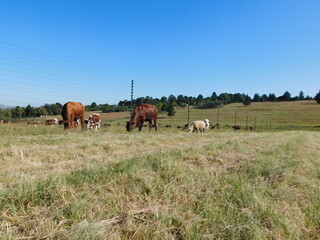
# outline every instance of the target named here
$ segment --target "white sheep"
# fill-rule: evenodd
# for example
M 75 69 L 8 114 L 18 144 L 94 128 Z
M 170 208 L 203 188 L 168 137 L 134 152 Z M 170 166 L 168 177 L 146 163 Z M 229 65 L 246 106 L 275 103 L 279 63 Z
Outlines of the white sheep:
M 209 129 L 210 121 L 207 119 L 203 120 L 200 120 L 194 121 L 190 124 L 188 128 L 189 130 L 189 132 L 193 132 L 197 131 L 199 134 L 199 132 L 203 132 Z

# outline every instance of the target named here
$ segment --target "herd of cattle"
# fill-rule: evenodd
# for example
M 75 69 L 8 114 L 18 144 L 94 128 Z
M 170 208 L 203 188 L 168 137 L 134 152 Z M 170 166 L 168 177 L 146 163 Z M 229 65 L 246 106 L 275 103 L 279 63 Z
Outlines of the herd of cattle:
M 45 123 L 47 125 L 64 125 L 64 129 L 73 128 L 77 128 L 80 124 L 82 129 L 93 129 L 97 130 L 101 128 L 101 117 L 98 113 L 89 115 L 88 119 L 85 119 L 85 109 L 83 105 L 79 102 L 67 102 L 63 107 L 61 113 L 63 120 L 59 120 L 55 118 L 47 119 Z M 145 122 L 149 122 L 149 131 L 154 127 L 156 132 L 158 128 L 157 119 L 158 121 L 158 113 L 157 109 L 154 105 L 146 104 L 140 104 L 134 108 L 132 112 L 130 121 L 126 122 L 126 130 L 130 131 L 137 127 L 141 131 L 143 126 Z M 187 129 L 191 132 L 204 132 L 208 130 L 210 126 L 210 122 L 207 118 L 203 120 L 194 121 L 190 124 L 187 124 L 183 126 L 177 126 L 177 128 Z M 233 126 L 234 130 L 238 130 L 242 127 L 238 126 Z M 211 126 L 211 130 L 216 127 L 219 128 L 219 124 Z M 166 128 L 171 128 L 171 125 L 165 125 Z M 109 126 L 111 124 L 104 124 Z M 30 124 L 32 122 L 27 122 Z

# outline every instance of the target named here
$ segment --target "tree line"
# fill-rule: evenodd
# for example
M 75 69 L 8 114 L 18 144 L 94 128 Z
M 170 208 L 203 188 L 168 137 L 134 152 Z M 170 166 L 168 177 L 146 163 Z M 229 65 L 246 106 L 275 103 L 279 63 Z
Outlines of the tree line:
M 172 95 L 168 96 L 169 97 L 164 96 L 160 98 L 153 98 L 149 96 L 136 98 L 132 102 L 128 100 L 119 101 L 118 105 L 100 104 L 96 104 L 95 102 L 85 106 L 86 111 L 118 112 L 130 111 L 131 107 L 143 103 L 152 104 L 156 106 L 159 111 L 167 112 L 169 116 L 174 116 L 174 106 L 185 107 L 189 105 L 201 109 L 205 109 L 221 107 L 228 104 L 235 103 L 243 103 L 243 105 L 249 105 L 253 102 L 278 102 L 285 101 L 308 100 L 316 100 L 320 105 L 320 91 L 313 97 L 307 95 L 306 97 L 301 90 L 298 96 L 292 96 L 287 90 L 283 95 L 277 96 L 273 93 L 259 95 L 258 93 L 254 94 L 253 98 L 252 98 L 246 94 L 234 93 L 236 94 L 228 93 L 222 93 L 218 95 L 215 91 L 208 97 L 204 97 L 200 94 L 196 97 L 180 95 L 176 96 Z M 25 107 L 16 106 L 15 108 L 0 110 L 0 119 L 22 118 L 47 116 L 50 115 L 61 115 L 62 104 L 58 103 L 52 104 L 46 104 L 40 107 L 33 107 L 29 105 Z

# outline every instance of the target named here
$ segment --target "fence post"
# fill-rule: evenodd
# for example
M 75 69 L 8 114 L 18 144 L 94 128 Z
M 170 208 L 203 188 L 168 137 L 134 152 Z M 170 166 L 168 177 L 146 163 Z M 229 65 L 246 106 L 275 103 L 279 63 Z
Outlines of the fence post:
M 248 114 L 246 117 L 246 131 L 248 131 Z

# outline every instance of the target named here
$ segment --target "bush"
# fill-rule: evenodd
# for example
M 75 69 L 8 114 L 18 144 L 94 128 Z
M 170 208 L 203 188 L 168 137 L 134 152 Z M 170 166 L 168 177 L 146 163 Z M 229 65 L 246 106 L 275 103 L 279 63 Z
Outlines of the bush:
M 197 105 L 196 108 L 200 109 L 204 109 L 217 108 L 222 107 L 224 105 L 223 102 L 224 101 L 216 101 L 209 100 L 202 102 Z
M 128 106 L 121 106 L 113 105 L 110 105 L 102 107 L 102 112 L 106 113 L 111 112 L 119 112 L 130 111 L 130 110 Z

